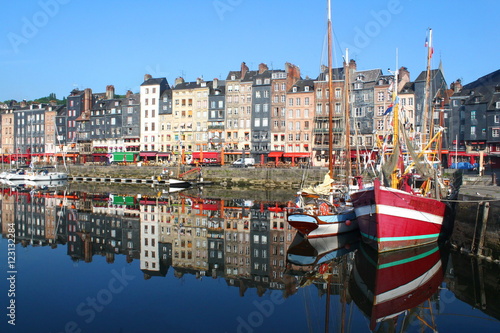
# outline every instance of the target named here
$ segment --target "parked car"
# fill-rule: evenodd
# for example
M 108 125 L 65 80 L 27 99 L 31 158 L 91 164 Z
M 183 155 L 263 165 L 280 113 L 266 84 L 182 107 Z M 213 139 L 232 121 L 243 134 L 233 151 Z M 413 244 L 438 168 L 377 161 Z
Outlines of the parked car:
M 253 158 L 240 158 L 238 159 L 231 164 L 235 167 L 246 167 L 253 166 L 255 163 L 255 159 Z

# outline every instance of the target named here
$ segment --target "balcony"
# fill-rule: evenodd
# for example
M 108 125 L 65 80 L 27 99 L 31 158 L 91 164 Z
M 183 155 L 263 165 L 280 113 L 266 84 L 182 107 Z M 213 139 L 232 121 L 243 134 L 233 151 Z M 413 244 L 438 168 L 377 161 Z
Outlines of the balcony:
M 208 130 L 224 130 L 225 128 L 225 126 L 223 125 L 208 125 Z

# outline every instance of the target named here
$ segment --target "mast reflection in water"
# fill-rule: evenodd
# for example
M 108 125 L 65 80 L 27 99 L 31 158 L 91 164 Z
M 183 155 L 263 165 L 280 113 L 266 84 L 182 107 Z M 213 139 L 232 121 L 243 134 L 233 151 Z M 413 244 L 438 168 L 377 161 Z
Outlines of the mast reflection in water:
M 3 188 L 1 199 L 2 223 L 2 252 L 7 253 L 9 225 L 15 226 L 16 247 L 15 326 L 10 325 L 5 318 L 0 324 L 2 332 L 185 332 L 325 332 L 363 332 L 384 325 L 401 323 L 406 331 L 428 330 L 436 326 L 441 332 L 477 328 L 491 331 L 499 328 L 498 297 L 481 302 L 482 309 L 475 309 L 458 299 L 470 300 L 470 296 L 460 297 L 463 281 L 437 244 L 422 253 L 385 259 L 372 255 L 359 241 L 359 234 L 354 233 L 335 238 L 305 240 L 285 223 L 285 203 L 258 201 L 241 198 L 226 200 L 186 192 L 154 195 L 123 195 L 95 192 L 90 188 L 79 192 L 67 187 L 35 191 L 16 188 Z M 481 265 L 481 276 L 484 284 L 469 287 L 493 296 L 499 290 L 498 281 L 488 277 L 498 276 L 498 266 Z M 416 285 L 415 291 L 397 293 L 387 311 L 381 297 L 407 288 L 402 286 Z M 432 311 L 433 323 L 426 326 L 419 315 L 412 315 L 424 306 Z M 9 285 L 4 281 L 1 301 L 7 308 Z M 448 289 L 448 285 L 456 288 L 457 297 Z M 386 277 L 384 265 L 393 272 Z M 430 279 L 416 279 L 429 273 Z

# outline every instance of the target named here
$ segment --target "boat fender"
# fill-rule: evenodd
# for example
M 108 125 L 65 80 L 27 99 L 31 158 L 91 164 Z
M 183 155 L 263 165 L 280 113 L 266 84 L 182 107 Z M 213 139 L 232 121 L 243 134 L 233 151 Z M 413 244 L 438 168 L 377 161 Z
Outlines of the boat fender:
M 347 219 L 346 221 L 346 225 L 349 226 L 351 225 L 351 220 Z
M 328 215 L 330 211 L 329 206 L 328 208 L 328 204 L 324 203 L 324 202 L 319 205 L 319 211 L 321 215 Z
M 321 274 L 323 274 L 327 272 L 329 267 L 330 266 L 326 263 L 322 264 L 318 269 L 318 272 Z

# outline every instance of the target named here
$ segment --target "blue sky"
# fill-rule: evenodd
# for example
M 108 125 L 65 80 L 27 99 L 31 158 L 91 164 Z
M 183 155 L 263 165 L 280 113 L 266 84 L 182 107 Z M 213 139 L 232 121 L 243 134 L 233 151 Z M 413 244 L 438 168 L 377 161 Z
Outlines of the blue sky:
M 3 6 L 2 23 L 0 27 L 0 101 L 30 99 L 46 96 L 53 91 L 60 99 L 75 88 L 90 88 L 95 92 L 104 92 L 106 85 L 113 84 L 117 94 L 123 94 L 129 89 L 137 93 L 145 73 L 149 73 L 156 77 L 165 76 L 172 85 L 178 75 L 190 82 L 201 76 L 208 81 L 216 77 L 224 79 L 230 70 L 238 70 L 243 60 L 253 70 L 262 62 L 274 69 L 283 69 L 286 61 L 301 67 L 302 76 L 317 77 L 321 63 L 326 63 L 326 0 L 303 1 L 293 0 L 195 0 L 188 1 L 158 0 L 131 1 L 127 0 L 25 0 L 6 2 Z M 404 0 L 372 0 L 342 1 L 332 0 L 332 20 L 336 39 L 334 47 L 335 65 L 341 66 L 341 54 L 348 46 L 350 58 L 356 59 L 359 70 L 379 68 L 385 71 L 396 68 L 396 48 L 399 66 L 407 66 L 413 80 L 426 67 L 426 51 L 424 44 L 428 28 L 432 27 L 434 51 L 432 67 L 437 68 L 441 59 L 448 84 L 460 77 L 465 84 L 500 68 L 498 63 L 499 41 L 493 13 L 500 12 L 499 0 L 459 1 Z

